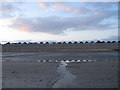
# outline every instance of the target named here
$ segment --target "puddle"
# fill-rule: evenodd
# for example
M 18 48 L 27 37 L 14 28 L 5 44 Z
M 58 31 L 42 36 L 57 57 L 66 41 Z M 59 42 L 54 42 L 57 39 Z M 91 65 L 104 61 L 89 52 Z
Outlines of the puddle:
M 66 67 L 67 65 L 67 63 L 63 61 L 62 61 L 57 69 L 57 72 L 60 73 L 60 78 L 53 86 L 53 88 L 69 88 L 74 87 L 75 83 L 75 80 L 77 77 L 68 71 Z

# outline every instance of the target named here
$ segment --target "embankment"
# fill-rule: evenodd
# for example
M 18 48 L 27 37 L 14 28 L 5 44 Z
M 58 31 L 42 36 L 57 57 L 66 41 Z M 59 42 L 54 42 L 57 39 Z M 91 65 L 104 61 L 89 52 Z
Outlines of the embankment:
M 22 44 L 18 45 L 20 44 L 14 45 L 9 44 L 7 45 L 2 45 L 2 51 L 5 52 L 74 52 L 89 51 L 116 51 L 120 50 L 118 48 L 118 44 L 116 43 L 98 43 L 94 44 L 38 44 L 34 45 L 30 44 Z

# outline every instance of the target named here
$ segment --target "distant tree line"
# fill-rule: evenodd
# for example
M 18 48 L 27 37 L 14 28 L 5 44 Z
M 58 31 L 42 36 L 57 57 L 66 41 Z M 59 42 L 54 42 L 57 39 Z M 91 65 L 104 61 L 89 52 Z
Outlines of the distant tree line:
M 24 42 L 22 43 L 23 42 L 13 43 L 8 42 L 5 44 L 9 45 L 7 44 L 19 44 L 17 45 L 22 44 L 82 44 L 86 43 L 84 44 L 90 43 L 90 44 L 103 43 L 120 43 L 120 39 L 119 41 L 105 41 L 107 42 L 103 41 L 97 40 L 99 41 L 93 42 L 95 41 L 87 42 L 89 41 L 84 42 L 80 41 L 81 42 L 74 41 L 76 42 L 70 42 L 72 41 L 67 42 L 63 41 L 65 42 L 40 42 L 39 43 L 37 42 L 32 43 L 34 42 L 29 42 L 27 43 L 28 42 Z

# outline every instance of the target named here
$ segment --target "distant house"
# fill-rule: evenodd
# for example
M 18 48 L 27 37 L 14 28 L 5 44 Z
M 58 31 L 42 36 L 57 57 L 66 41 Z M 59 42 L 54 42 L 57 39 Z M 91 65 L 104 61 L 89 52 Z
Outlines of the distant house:
M 41 44 L 45 44 L 42 42 L 38 43 Z
M 56 44 L 56 42 L 52 42 L 52 44 Z
M 6 43 L 7 45 L 11 43 L 9 42 Z
M 61 42 L 57 42 L 57 44 L 63 44 Z
M 63 42 L 63 44 L 68 44 L 65 42 Z
M 68 44 L 72 44 L 71 40 L 69 43 L 68 41 Z
M 85 43 L 89 43 L 87 40 Z
M 21 44 L 21 42 L 18 42 L 18 44 Z
M 107 41 L 107 43 L 112 43 L 109 41 Z
M 93 44 L 95 42 L 93 41 L 89 42 Z
M 95 43 L 101 43 L 101 41 L 99 40 Z
M 23 44 L 27 44 L 25 41 Z
M 78 44 L 77 40 L 76 42 L 75 40 L 74 44 Z
M 79 44 L 83 44 L 83 42 L 81 40 Z
M 44 43 L 47 44 L 49 44 L 49 42 Z
M 116 43 L 116 41 L 112 41 L 112 43 Z

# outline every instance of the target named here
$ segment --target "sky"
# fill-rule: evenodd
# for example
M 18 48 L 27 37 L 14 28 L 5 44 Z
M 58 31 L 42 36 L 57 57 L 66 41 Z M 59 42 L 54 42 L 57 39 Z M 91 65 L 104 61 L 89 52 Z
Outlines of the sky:
M 62 41 L 85 41 L 106 40 L 117 40 L 118 38 L 118 3 L 116 2 L 3 2 L 2 5 L 2 14 L 0 17 L 0 43 L 13 42 L 25 42 L 23 41 L 30 42 L 51 41 L 57 41 L 55 42 Z

